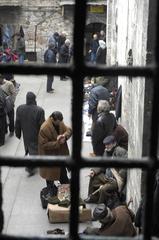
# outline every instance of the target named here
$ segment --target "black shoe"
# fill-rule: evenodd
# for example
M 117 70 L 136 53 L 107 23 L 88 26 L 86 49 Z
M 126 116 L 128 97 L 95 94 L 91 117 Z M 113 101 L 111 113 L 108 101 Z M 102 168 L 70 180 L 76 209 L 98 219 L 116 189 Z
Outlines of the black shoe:
M 88 196 L 84 201 L 86 203 L 97 203 L 97 201 L 94 201 L 96 200 L 90 197 L 92 196 Z
M 54 89 L 47 91 L 47 93 L 53 93 L 54 91 Z
M 36 170 L 34 168 L 32 169 L 33 168 L 28 168 L 26 167 L 25 169 L 28 173 L 28 177 L 30 177 L 36 174 Z
M 9 137 L 13 137 L 14 136 L 14 132 L 10 132 Z

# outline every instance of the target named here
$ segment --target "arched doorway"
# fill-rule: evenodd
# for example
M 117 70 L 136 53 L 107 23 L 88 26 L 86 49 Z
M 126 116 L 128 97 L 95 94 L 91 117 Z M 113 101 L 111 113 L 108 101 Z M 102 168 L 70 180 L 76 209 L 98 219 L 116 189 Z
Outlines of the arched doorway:
M 87 25 L 86 24 L 85 33 L 85 48 L 86 62 L 89 58 L 88 51 L 89 51 L 91 38 L 92 38 L 93 34 L 97 33 L 98 35 L 101 30 L 103 30 L 106 34 L 106 24 L 97 22 L 94 23 L 91 23 Z

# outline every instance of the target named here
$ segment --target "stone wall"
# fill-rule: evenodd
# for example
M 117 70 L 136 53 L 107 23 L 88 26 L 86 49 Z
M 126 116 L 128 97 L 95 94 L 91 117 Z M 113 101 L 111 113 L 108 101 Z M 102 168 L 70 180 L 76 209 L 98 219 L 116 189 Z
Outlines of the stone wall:
M 108 42 L 109 48 L 108 50 L 111 55 L 109 58 L 109 65 L 113 65 L 117 61 L 119 65 L 127 65 L 128 53 L 129 50 L 132 49 L 133 55 L 133 65 L 141 66 L 146 64 L 147 36 L 148 17 L 148 13 L 149 1 L 147 0 L 144 1 L 140 0 L 118 0 L 118 2 L 115 0 L 110 1 L 111 10 L 108 6 L 108 11 L 111 18 L 108 17 L 110 29 L 108 35 L 109 37 Z M 128 152 L 129 158 L 140 158 L 142 155 L 143 134 L 144 116 L 144 108 L 145 86 L 145 79 L 140 77 L 132 79 L 131 77 L 118 77 L 118 84 L 122 86 L 122 118 L 120 119 L 121 123 L 127 130 L 129 134 L 129 148 Z M 140 198 L 140 192 L 141 170 L 134 169 L 129 171 L 128 176 L 128 184 L 127 188 L 128 192 L 128 200 L 133 196 L 133 203 L 132 208 L 135 209 L 137 208 Z M 115 45 L 117 48 L 117 53 L 114 49 Z M 116 16 L 115 21 L 112 16 Z M 118 45 L 116 46 L 116 40 Z M 112 22 L 112 29 L 111 27 Z
M 117 0 L 109 0 L 107 4 L 107 35 L 106 33 L 107 38 L 106 43 L 107 41 L 107 65 L 115 65 L 116 63 L 117 45 L 117 11 Z
M 5 24 L 12 25 L 15 33 L 18 31 L 21 25 L 23 26 L 24 34 L 25 32 L 26 50 L 28 52 L 34 52 L 36 49 L 38 61 L 42 61 L 44 52 L 47 47 L 48 39 L 55 31 L 60 33 L 64 31 L 67 33 L 67 37 L 72 40 L 72 27 L 73 29 L 72 22 L 73 13 L 68 18 L 64 18 L 62 14 L 62 8 L 57 0 L 52 1 L 50 0 L 41 1 L 39 0 L 36 1 L 36 6 L 34 1 L 28 1 L 24 0 L 22 6 L 14 7 L 16 6 L 4 6 L 0 7 L 0 23 L 4 25 Z

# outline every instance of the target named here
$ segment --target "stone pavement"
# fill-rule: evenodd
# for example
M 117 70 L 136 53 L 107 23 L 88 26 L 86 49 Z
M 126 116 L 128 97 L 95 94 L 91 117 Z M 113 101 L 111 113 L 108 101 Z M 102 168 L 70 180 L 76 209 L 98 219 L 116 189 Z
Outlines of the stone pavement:
M 39 195 L 42 188 L 45 187 L 45 181 L 38 174 L 28 178 L 24 168 L 16 168 L 2 167 L 3 202 L 4 220 L 3 234 L 26 236 L 47 236 L 47 230 L 52 230 L 58 227 L 63 228 L 67 234 L 68 232 L 68 224 L 50 224 L 47 217 L 46 210 L 42 209 Z M 53 87 L 56 91 L 52 94 L 46 93 L 46 76 L 15 76 L 16 81 L 20 84 L 20 90 L 16 99 L 15 108 L 21 104 L 25 103 L 25 96 L 28 91 L 33 91 L 37 96 L 37 103 L 45 109 L 45 115 L 46 119 L 54 110 L 60 110 L 63 114 L 65 123 L 71 126 L 71 93 L 72 91 L 71 80 L 64 81 L 60 81 L 59 77 L 55 77 Z M 0 155 L 24 156 L 23 139 L 19 140 L 14 136 L 10 138 L 8 134 L 6 137 L 6 142 L 4 146 L 0 148 Z M 88 169 L 83 169 L 81 172 L 81 190 L 80 194 L 82 198 L 87 198 L 87 193 L 89 177 L 87 177 L 88 173 Z M 88 156 L 91 151 L 92 153 L 92 148 L 89 140 L 85 139 L 83 142 L 82 154 Z M 91 222 L 80 224 L 79 231 L 80 232 L 87 226 L 92 224 Z M 71 152 L 71 139 L 69 142 L 69 147 Z

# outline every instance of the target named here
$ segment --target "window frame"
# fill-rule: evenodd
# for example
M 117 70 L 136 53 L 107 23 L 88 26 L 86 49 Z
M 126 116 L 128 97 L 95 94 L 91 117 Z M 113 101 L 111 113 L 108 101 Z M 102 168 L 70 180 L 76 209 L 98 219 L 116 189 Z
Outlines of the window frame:
M 87 8 L 86 1 L 77 0 L 75 1 L 74 16 L 74 36 L 73 40 L 74 44 L 74 60 L 71 66 L 63 65 L 65 66 L 51 66 L 44 64 L 29 64 L 20 66 L 17 64 L 0 65 L 0 73 L 10 72 L 21 75 L 23 74 L 30 75 L 34 72 L 35 75 L 53 74 L 54 75 L 68 75 L 72 80 L 73 92 L 72 113 L 73 142 L 72 140 L 72 153 L 71 157 L 63 157 L 58 156 L 54 157 L 44 156 L 24 157 L 26 158 L 20 157 L 0 156 L 0 166 L 19 167 L 53 166 L 68 166 L 71 170 L 71 204 L 69 230 L 69 239 L 94 239 L 93 237 L 87 236 L 83 238 L 78 236 L 78 218 L 79 214 L 78 209 L 78 204 L 80 185 L 79 186 L 80 171 L 82 168 L 96 166 L 103 167 L 107 167 L 140 168 L 146 170 L 147 174 L 146 183 L 147 186 L 146 193 L 145 224 L 144 233 L 144 239 L 151 239 L 152 212 L 153 194 L 153 189 L 152 187 L 155 181 L 154 172 L 159 166 L 159 162 L 157 158 L 158 136 L 158 129 L 159 113 L 157 101 L 158 99 L 159 85 L 158 81 L 159 77 L 159 29 L 156 28 L 155 64 L 151 65 L 138 67 L 132 66 L 134 67 L 104 67 L 90 66 L 85 64 L 83 54 L 86 17 L 86 10 Z M 153 88 L 154 92 L 153 99 L 151 123 L 150 154 L 147 158 L 133 159 L 129 159 L 126 161 L 123 159 L 118 159 L 111 161 L 111 158 L 106 158 L 102 157 L 87 159 L 81 156 L 82 136 L 82 118 L 83 96 L 83 80 L 85 76 L 132 76 L 134 82 L 137 76 L 152 78 L 153 84 Z M 34 239 L 33 237 L 5 236 L 1 234 L 1 239 Z M 157 1 L 157 5 L 156 26 L 159 26 L 159 1 Z M 2 184 L 1 189 L 0 203 L 2 206 Z M 1 217 L 0 224 L 0 228 L 3 228 L 3 220 Z M 53 239 L 67 239 L 67 237 L 61 237 Z M 96 237 L 96 239 L 106 239 L 101 237 Z M 117 236 L 113 239 L 119 239 Z M 50 238 L 42 238 L 46 240 Z

